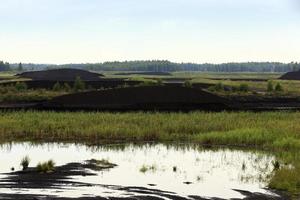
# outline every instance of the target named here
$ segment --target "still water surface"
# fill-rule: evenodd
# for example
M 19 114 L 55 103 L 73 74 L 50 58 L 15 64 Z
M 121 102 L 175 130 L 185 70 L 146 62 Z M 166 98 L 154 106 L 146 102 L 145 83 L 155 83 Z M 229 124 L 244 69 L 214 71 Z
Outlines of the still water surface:
M 49 144 L 33 145 L 29 143 L 13 143 L 0 146 L 0 173 L 8 173 L 13 166 L 17 170 L 21 170 L 20 162 L 23 157 L 27 155 L 31 158 L 30 166 L 36 166 L 38 162 L 45 161 L 53 159 L 57 166 L 66 164 L 72 162 L 83 162 L 89 159 L 106 159 L 119 166 L 108 170 L 97 172 L 97 176 L 73 177 L 76 181 L 87 183 L 98 184 L 100 185 L 89 187 L 82 187 L 62 186 L 61 190 L 53 189 L 45 189 L 41 190 L 37 189 L 24 190 L 0 188 L 0 193 L 40 194 L 51 195 L 58 195 L 64 197 L 99 196 L 123 196 L 134 195 L 134 191 L 120 191 L 113 186 L 134 186 L 173 192 L 181 196 L 195 195 L 205 197 L 236 198 L 243 198 L 241 194 L 232 189 L 246 190 L 251 192 L 270 193 L 265 189 L 269 177 L 271 176 L 273 169 L 274 156 L 265 154 L 258 152 L 227 149 L 205 149 L 195 145 L 175 145 L 153 144 L 133 145 L 135 144 L 119 145 L 106 145 L 94 147 L 90 147 L 83 145 L 53 143 Z M 153 168 L 145 172 L 142 170 L 143 166 L 147 168 Z M 6 176 L 0 175 L 0 179 Z

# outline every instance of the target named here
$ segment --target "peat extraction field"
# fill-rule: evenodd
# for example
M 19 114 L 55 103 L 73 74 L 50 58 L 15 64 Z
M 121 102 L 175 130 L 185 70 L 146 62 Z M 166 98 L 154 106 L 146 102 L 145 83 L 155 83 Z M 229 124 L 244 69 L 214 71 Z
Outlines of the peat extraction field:
M 0 200 L 300 200 L 300 4 L 300 0 L 88 0 L 0 0 Z

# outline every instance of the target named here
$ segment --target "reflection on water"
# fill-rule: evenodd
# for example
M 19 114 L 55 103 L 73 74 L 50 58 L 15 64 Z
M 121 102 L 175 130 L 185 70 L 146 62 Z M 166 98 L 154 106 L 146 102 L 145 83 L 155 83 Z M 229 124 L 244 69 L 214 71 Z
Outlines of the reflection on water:
M 32 190 L 0 189 L 0 193 L 19 193 L 23 194 L 30 193 L 38 193 L 57 195 L 68 197 L 76 197 L 85 195 L 106 196 L 126 196 L 134 194 L 134 192 L 116 190 L 117 186 L 135 186 L 172 192 L 184 196 L 193 195 L 209 197 L 232 198 L 241 198 L 244 196 L 231 189 L 238 189 L 253 192 L 268 193 L 263 188 L 265 187 L 273 169 L 274 156 L 255 152 L 225 149 L 212 150 L 204 149 L 194 145 L 175 145 L 153 144 L 135 145 L 131 144 L 125 145 L 120 145 L 89 147 L 83 145 L 67 144 L 54 144 L 32 145 L 28 143 L 17 143 L 15 144 L 8 144 L 0 146 L 0 173 L 8 173 L 13 166 L 17 171 L 21 169 L 20 162 L 23 157 L 27 155 L 31 158 L 30 166 L 36 166 L 38 162 L 53 159 L 57 165 L 63 165 L 72 162 L 82 162 L 88 159 L 106 159 L 118 165 L 113 169 L 97 172 L 98 176 L 72 177 L 78 181 L 86 183 L 100 184 L 96 186 L 75 188 L 69 187 L 67 189 L 55 190 Z M 5 177 L 0 174 L 0 178 Z

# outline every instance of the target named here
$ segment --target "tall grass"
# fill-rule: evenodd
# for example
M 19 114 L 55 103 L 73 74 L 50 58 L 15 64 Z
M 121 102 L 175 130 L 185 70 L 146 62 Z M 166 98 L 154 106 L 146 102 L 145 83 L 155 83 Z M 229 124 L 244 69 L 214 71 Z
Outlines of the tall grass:
M 141 112 L 133 113 L 125 113 L 69 112 L 37 112 L 33 111 L 27 112 L 20 111 L 18 112 L 0 112 L 0 141 L 4 142 L 18 140 L 72 141 L 93 142 L 101 142 L 105 140 L 146 141 L 191 141 L 206 144 L 235 145 L 244 145 L 257 146 L 267 148 L 273 148 L 296 149 L 300 148 L 300 112 L 264 112 L 260 113 L 246 112 L 231 113 L 227 112 L 213 113 L 196 112 L 190 113 L 145 113 Z

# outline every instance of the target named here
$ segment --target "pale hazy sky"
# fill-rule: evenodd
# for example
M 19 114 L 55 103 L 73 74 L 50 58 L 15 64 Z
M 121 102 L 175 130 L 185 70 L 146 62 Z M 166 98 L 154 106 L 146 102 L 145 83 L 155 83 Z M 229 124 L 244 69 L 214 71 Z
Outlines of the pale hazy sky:
M 300 0 L 0 0 L 0 60 L 12 62 L 57 63 L 75 63 L 98 62 L 118 60 L 133 60 L 166 59 L 178 62 L 195 62 L 200 63 L 209 62 L 213 63 L 251 61 L 279 61 L 283 62 L 300 61 Z

